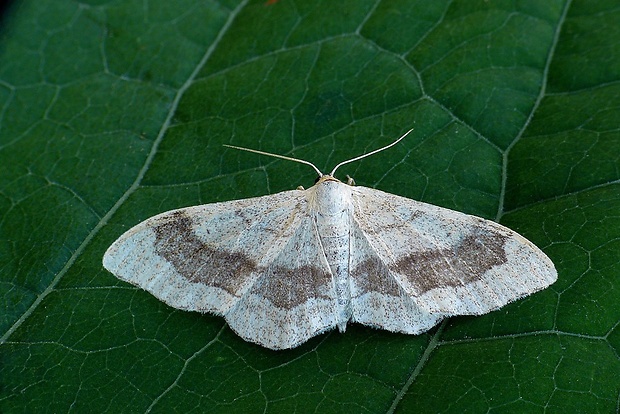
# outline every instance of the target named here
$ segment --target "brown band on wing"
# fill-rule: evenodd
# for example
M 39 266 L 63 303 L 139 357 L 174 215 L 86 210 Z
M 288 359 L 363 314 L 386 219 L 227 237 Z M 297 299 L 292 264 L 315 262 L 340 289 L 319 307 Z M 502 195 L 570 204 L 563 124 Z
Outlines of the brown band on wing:
M 276 266 L 268 268 L 262 268 L 258 271 L 261 273 L 251 292 L 259 295 L 273 303 L 276 307 L 284 309 L 291 309 L 304 303 L 313 298 L 328 300 L 334 300 L 332 274 L 316 266 L 308 265 L 304 265 L 296 268 L 287 268 L 280 266 Z
M 403 294 L 402 290 L 398 285 L 396 281 L 391 275 L 387 266 L 376 256 L 372 256 L 362 262 L 354 268 L 351 274 L 353 284 L 356 288 L 355 296 L 360 296 L 369 292 L 376 292 L 383 295 L 387 295 L 395 297 L 399 297 Z
M 249 278 L 258 276 L 258 279 L 250 292 L 260 295 L 282 309 L 290 309 L 303 303 L 311 298 L 334 299 L 328 294 L 332 283 L 331 274 L 315 266 L 305 265 L 295 268 L 286 268 L 281 266 L 261 267 L 241 253 L 213 249 L 202 242 L 194 232 L 191 218 L 181 211 L 177 211 L 164 223 L 154 226 L 156 238 L 155 245 L 156 252 L 170 263 L 180 275 L 190 281 L 220 288 L 235 296 L 239 296 L 239 292 Z
M 214 249 L 209 247 L 198 238 L 193 229 L 193 224 L 191 218 L 181 211 L 172 213 L 173 217 L 164 223 L 154 226 L 154 231 L 156 236 L 155 245 L 156 252 L 170 263 L 181 276 L 192 282 L 197 282 L 223 289 L 232 295 L 237 296 L 240 289 L 257 268 L 256 263 L 240 253 L 233 253 Z
M 406 277 L 419 295 L 435 288 L 462 286 L 480 280 L 487 271 L 508 261 L 505 250 L 505 245 L 509 237 L 503 234 L 488 232 L 479 228 L 475 232 L 464 237 L 461 242 L 453 247 L 411 254 L 404 257 L 397 261 L 391 268 L 395 272 Z

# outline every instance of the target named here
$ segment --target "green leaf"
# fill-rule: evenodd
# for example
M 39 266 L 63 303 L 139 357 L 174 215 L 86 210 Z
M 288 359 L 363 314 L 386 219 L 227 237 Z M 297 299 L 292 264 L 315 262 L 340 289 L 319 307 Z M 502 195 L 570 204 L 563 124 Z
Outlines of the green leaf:
M 0 49 L 0 412 L 17 412 L 612 412 L 618 409 L 620 389 L 620 109 L 620 12 L 615 1 L 368 1 L 235 0 L 205 1 L 17 0 L 3 18 Z M 560 275 L 552 287 L 482 317 L 453 317 L 424 335 L 408 336 L 352 325 L 345 334 L 330 331 L 293 350 L 274 352 L 240 340 L 219 317 L 173 310 L 145 292 L 119 281 L 100 265 L 104 251 L 124 230 L 157 213 L 173 208 L 267 194 L 312 184 L 315 177 L 310 167 L 223 148 L 221 144 L 234 144 L 302 158 L 327 171 L 338 162 L 389 143 L 411 127 L 415 131 L 396 147 L 342 168 L 338 174 L 354 176 L 358 184 L 497 220 L 530 238 L 552 258 Z

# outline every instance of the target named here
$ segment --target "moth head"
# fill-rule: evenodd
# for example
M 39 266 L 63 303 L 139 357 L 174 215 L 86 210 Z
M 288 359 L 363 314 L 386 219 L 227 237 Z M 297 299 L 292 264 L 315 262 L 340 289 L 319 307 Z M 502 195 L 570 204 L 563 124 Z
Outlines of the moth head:
M 341 182 L 341 181 L 331 175 L 324 174 L 319 177 L 316 178 L 314 182 L 316 184 L 322 183 L 328 181 Z
M 306 196 L 309 203 L 309 208 L 313 210 L 321 216 L 334 216 L 339 214 L 352 208 L 351 189 L 349 186 L 345 186 L 341 181 L 329 175 L 322 175 L 315 186 L 308 190 Z

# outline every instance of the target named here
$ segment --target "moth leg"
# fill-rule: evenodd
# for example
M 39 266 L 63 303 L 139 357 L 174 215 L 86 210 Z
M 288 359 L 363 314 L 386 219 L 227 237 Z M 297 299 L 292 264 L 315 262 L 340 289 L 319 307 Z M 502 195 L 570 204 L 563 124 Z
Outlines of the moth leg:
M 299 186 L 295 189 L 300 190 L 305 190 L 305 188 L 304 187 L 300 185 L 301 186 Z
M 346 176 L 347 178 L 347 184 L 353 186 L 357 185 L 356 184 L 353 178 L 348 175 Z

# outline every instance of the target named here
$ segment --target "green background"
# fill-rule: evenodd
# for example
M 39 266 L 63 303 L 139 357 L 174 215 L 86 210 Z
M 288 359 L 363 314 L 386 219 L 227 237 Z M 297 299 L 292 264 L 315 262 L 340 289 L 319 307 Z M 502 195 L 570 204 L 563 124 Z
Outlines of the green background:
M 540 413 L 616 412 L 620 403 L 620 3 L 616 1 L 462 1 L 150 0 L 17 0 L 2 20 L 0 54 L 0 412 L 341 412 L 525 412 Z M 222 144 L 234 144 L 302 158 L 329 172 L 336 163 L 389 143 L 411 127 L 414 133 L 392 149 L 341 168 L 338 176 L 352 175 L 359 184 L 496 220 L 527 236 L 553 258 L 560 279 L 549 288 L 483 317 L 453 317 L 424 335 L 406 336 L 353 325 L 343 334 L 328 332 L 291 351 L 272 352 L 239 339 L 219 317 L 173 310 L 145 292 L 121 282 L 101 267 L 103 252 L 123 231 L 154 214 L 173 208 L 267 194 L 312 185 L 316 174 L 307 166 L 227 149 Z

